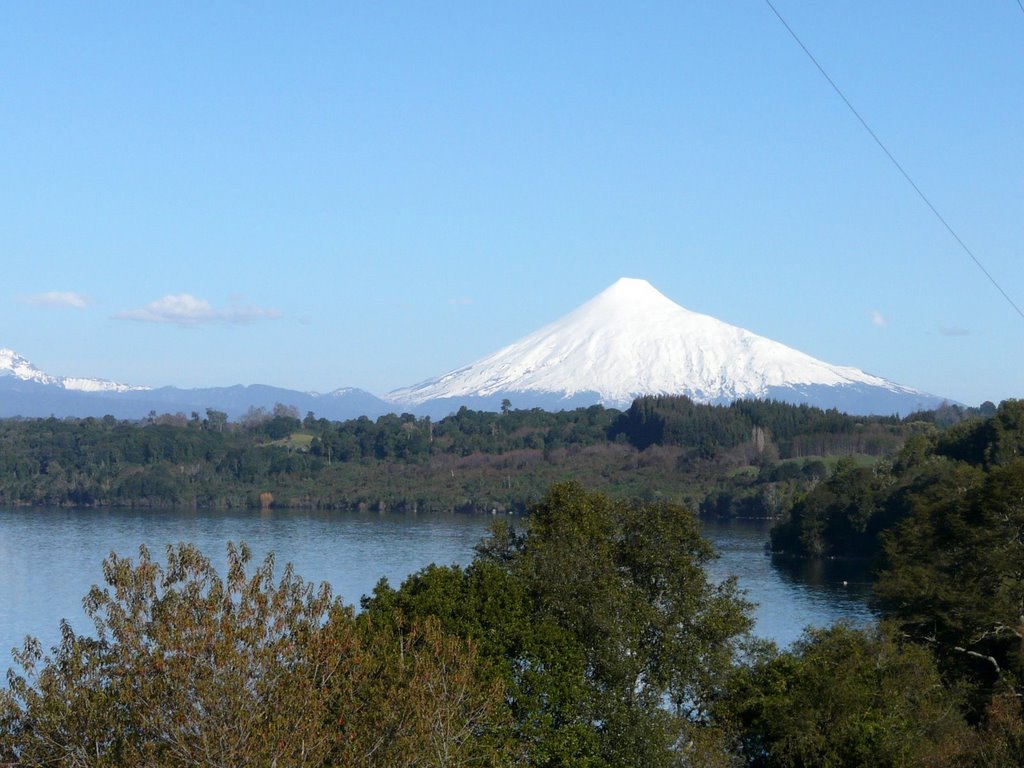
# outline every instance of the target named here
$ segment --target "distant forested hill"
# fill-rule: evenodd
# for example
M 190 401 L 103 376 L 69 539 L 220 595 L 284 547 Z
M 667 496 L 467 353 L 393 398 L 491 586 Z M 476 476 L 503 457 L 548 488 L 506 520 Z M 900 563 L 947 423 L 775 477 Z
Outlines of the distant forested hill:
M 730 406 L 699 405 L 684 397 L 643 397 L 624 412 L 596 406 L 561 412 L 513 409 L 509 402 L 500 414 L 464 409 L 441 420 L 392 415 L 334 422 L 279 405 L 272 410 L 252 409 L 233 422 L 221 411 L 156 416 L 136 422 L 111 417 L 78 419 L 10 419 L 0 421 L 0 500 L 1 504 L 238 507 L 265 505 L 312 508 L 488 511 L 522 511 L 554 482 L 574 478 L 619 497 L 680 501 L 709 514 L 775 516 L 827 475 L 840 456 L 865 464 L 894 453 L 913 435 L 930 434 L 969 415 L 957 407 L 905 417 L 862 417 L 775 402 L 739 401 Z

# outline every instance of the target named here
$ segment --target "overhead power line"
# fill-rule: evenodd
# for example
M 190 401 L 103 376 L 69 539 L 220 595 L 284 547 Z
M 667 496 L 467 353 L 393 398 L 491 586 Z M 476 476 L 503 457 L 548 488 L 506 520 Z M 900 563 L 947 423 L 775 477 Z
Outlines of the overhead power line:
M 1002 287 L 955 231 L 868 124 L 781 14 L 770 0 L 765 0 L 766 3 L 807 56 L 869 134 L 926 205 L 974 263 L 1012 307 L 1023 320 L 1024 312 Z M 1018 1 L 1024 11 L 1022 0 Z

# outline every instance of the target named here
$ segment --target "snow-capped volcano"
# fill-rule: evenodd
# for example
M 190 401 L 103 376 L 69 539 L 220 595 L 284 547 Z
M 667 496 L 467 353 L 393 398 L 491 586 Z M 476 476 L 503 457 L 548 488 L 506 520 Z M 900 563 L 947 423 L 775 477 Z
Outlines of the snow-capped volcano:
M 440 401 L 479 406 L 497 397 L 509 397 L 515 406 L 525 395 L 530 405 L 540 396 L 554 396 L 575 407 L 586 399 L 614 407 L 627 407 L 636 396 L 648 394 L 684 394 L 700 402 L 728 402 L 743 398 L 771 398 L 838 408 L 852 412 L 904 412 L 938 405 L 943 400 L 850 367 L 832 365 L 754 333 L 682 307 L 668 299 L 645 280 L 622 278 L 597 296 L 560 319 L 474 363 L 390 394 L 390 400 L 422 410 L 426 403 Z
M 137 387 L 101 379 L 77 377 L 58 377 L 49 375 L 38 369 L 28 360 L 11 349 L 1 348 L 0 353 L 0 376 L 9 376 L 22 380 L 50 386 L 54 386 L 68 390 L 86 392 L 116 392 L 145 391 L 147 387 Z

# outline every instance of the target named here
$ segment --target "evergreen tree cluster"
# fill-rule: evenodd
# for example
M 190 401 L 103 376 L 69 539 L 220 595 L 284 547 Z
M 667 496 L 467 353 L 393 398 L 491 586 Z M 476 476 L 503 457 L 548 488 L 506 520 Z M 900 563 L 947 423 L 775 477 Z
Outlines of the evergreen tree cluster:
M 612 426 L 612 435 L 621 434 L 641 450 L 652 445 L 671 445 L 689 447 L 700 458 L 711 458 L 723 451 L 734 449 L 759 434 L 772 441 L 779 458 L 791 458 L 859 453 L 878 456 L 890 452 L 900 444 L 909 424 L 919 419 L 902 420 L 898 417 L 852 416 L 834 409 L 824 410 L 806 405 L 797 406 L 772 400 L 738 400 L 729 405 L 701 405 L 684 396 L 645 396 L 636 399 Z

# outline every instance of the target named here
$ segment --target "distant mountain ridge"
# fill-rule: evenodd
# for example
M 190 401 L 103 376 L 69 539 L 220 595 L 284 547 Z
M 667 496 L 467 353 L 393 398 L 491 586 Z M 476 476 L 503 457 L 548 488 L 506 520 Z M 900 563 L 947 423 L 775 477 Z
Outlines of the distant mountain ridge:
M 0 349 L 0 417 L 20 416 L 27 417 L 79 417 L 112 415 L 118 418 L 134 419 L 143 418 L 153 411 L 159 414 L 181 412 L 187 415 L 194 411 L 203 415 L 208 408 L 223 411 L 232 419 L 240 417 L 251 408 L 271 409 L 277 403 L 293 406 L 303 414 L 312 410 L 318 417 L 341 420 L 367 415 L 373 418 L 394 411 L 394 406 L 359 388 L 340 388 L 326 394 L 298 391 L 262 385 L 185 389 L 170 387 L 153 388 L 132 386 L 104 380 L 53 376 L 42 372 L 25 358 L 9 349 Z
M 507 397 L 517 408 L 523 399 L 554 408 L 596 403 L 619 408 L 627 407 L 636 396 L 655 394 L 686 395 L 701 403 L 725 403 L 744 398 L 767 398 L 846 410 L 852 413 L 902 413 L 938 406 L 946 400 L 846 366 L 832 365 L 741 328 L 686 309 L 671 301 L 645 280 L 622 278 L 576 310 L 486 357 L 438 377 L 390 393 L 387 399 L 426 414 L 460 403 L 493 406 Z
M 507 398 L 515 408 L 569 409 L 597 404 L 624 409 L 640 395 L 686 395 L 698 402 L 725 404 L 737 399 L 758 398 L 837 409 L 853 414 L 902 414 L 933 408 L 950 401 L 847 366 L 832 365 L 744 329 L 683 308 L 640 279 L 623 278 L 574 311 L 478 361 L 379 398 L 359 388 L 342 388 L 323 394 L 256 385 L 194 389 L 136 387 L 100 379 L 50 376 L 10 349 L 0 349 L 0 416 L 100 416 L 108 414 L 121 418 L 143 418 L 151 411 L 187 413 L 215 408 L 236 419 L 252 407 L 270 409 L 278 402 L 334 420 L 401 412 L 442 417 L 461 408 L 498 411 Z

